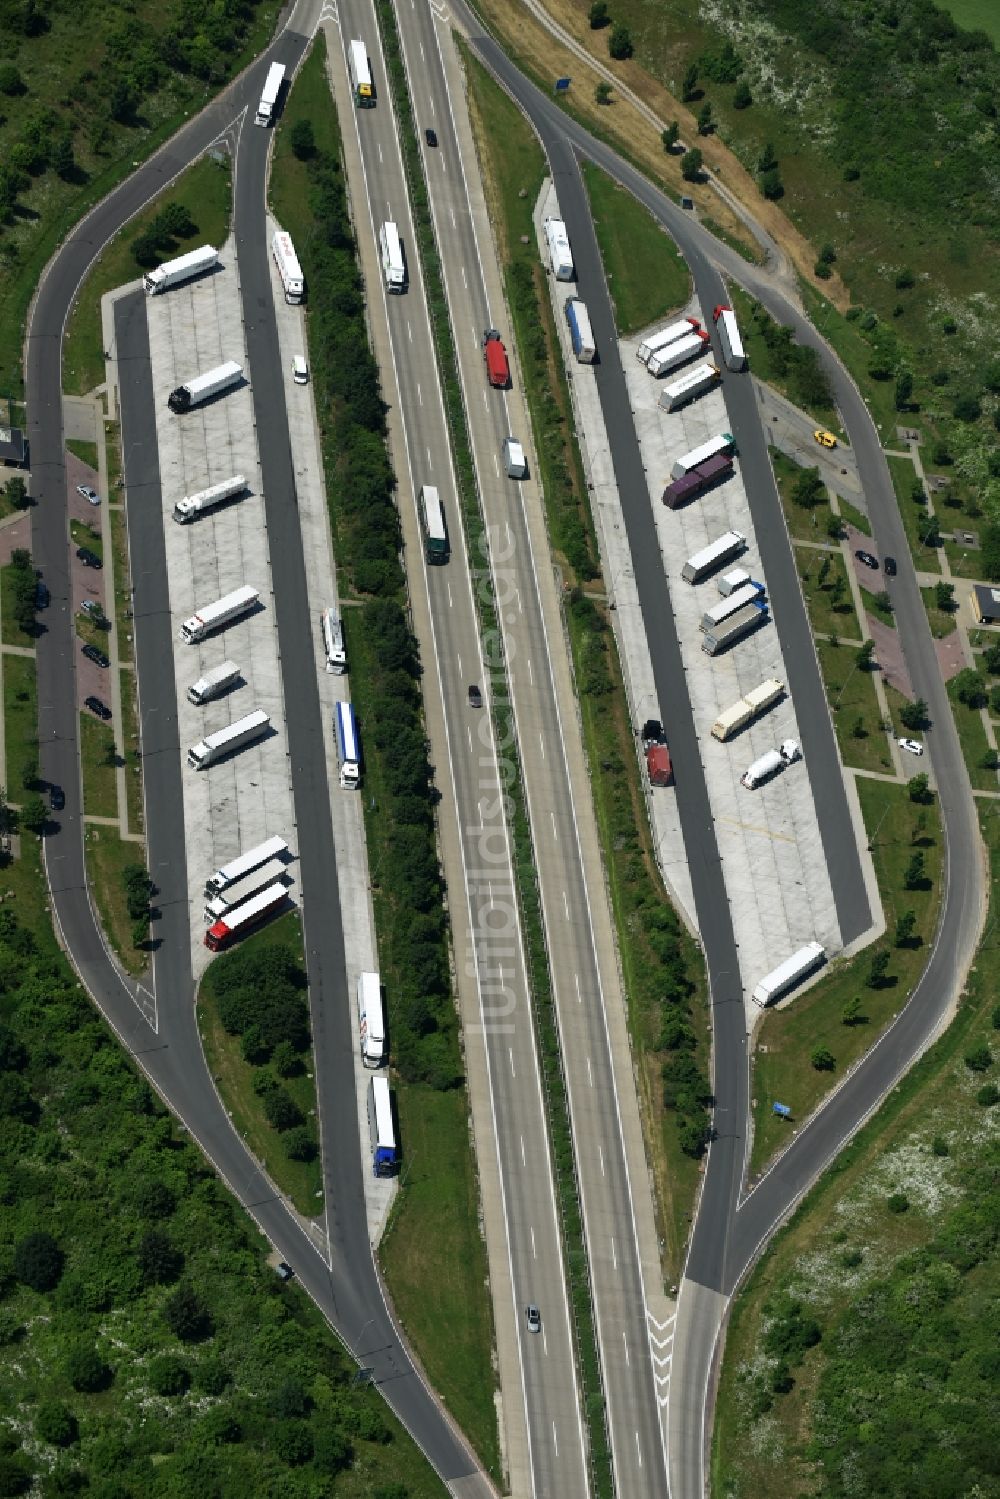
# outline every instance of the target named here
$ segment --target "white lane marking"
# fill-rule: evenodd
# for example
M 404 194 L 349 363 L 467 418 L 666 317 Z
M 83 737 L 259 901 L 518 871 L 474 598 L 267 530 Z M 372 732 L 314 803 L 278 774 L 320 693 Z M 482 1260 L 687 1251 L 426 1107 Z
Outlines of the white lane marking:
M 418 401 L 421 406 L 423 405 L 423 401 L 421 387 L 419 383 L 417 385 L 417 391 Z
M 384 163 L 383 162 L 383 155 L 381 145 L 377 143 L 378 155 L 380 164 Z
M 527 660 L 527 667 L 531 684 L 534 685 L 533 671 L 532 668 L 531 660 L 529 657 Z
M 550 811 L 550 816 L 552 824 L 552 828 L 554 841 L 558 841 L 558 835 L 556 822 L 554 812 Z
M 496 476 L 499 477 L 499 468 L 497 455 L 494 452 L 493 459 L 495 471 Z
M 578 1003 L 582 1003 L 582 994 L 580 986 L 579 974 L 574 974 L 575 984 L 577 993 Z
M 449 607 L 453 607 L 453 602 L 450 584 L 450 582 L 446 584 L 449 604 Z M 461 660 L 459 657 L 459 674 L 461 677 Z
M 537 1253 L 535 1237 L 533 1226 L 531 1226 L 529 1231 L 530 1231 L 531 1242 L 533 1258 L 537 1259 Z
M 453 228 L 457 227 L 456 224 L 455 212 L 453 207 L 450 207 L 450 215 Z
M 516 1077 L 516 1073 L 513 1055 L 512 1048 L 509 1048 L 509 1060 L 512 1077 Z
M 555 1449 L 555 1454 L 558 1458 L 559 1453 L 558 1446 L 558 1439 L 555 1422 L 553 1421 L 552 1425 L 554 1449 Z
M 461 274 L 463 282 L 463 286 L 467 291 L 468 285 L 464 266 L 460 268 L 461 270 Z
M 589 1056 L 587 1058 L 587 1064 L 588 1078 L 590 1086 L 593 1087 L 593 1078 L 591 1060 Z
M 520 1145 L 522 1161 L 522 1165 L 526 1167 L 526 1157 L 524 1139 L 522 1135 L 520 1138 Z
M 617 1270 L 617 1258 L 614 1238 L 611 1238 L 611 1248 L 614 1268 Z
M 642 1455 L 638 1430 L 635 1434 L 638 1462 L 641 1469 L 642 1466 Z
M 626 1332 L 623 1330 L 622 1334 L 624 1347 L 625 1357 L 627 1366 L 630 1366 L 630 1359 Z
M 421 59 L 426 63 L 426 59 L 422 43 L 418 42 L 419 52 L 420 50 Z
M 469 747 L 470 757 L 473 752 L 473 745 L 472 740 L 471 727 L 467 725 L 467 735 Z
M 569 915 L 570 917 L 567 894 L 565 890 L 562 892 L 563 896 L 564 907 L 566 919 L 569 920 Z
M 407 326 L 408 340 L 412 343 L 413 338 L 411 325 L 409 321 L 407 321 Z
M 429 468 L 431 465 L 431 455 L 429 447 L 425 448 L 428 466 Z
M 458 674 L 460 678 L 463 676 L 462 665 L 462 658 L 460 652 L 457 656 Z M 449 593 L 449 599 L 450 597 L 450 584 L 448 585 Z
M 544 737 L 540 734 L 540 750 L 542 759 L 546 758 L 545 757 L 545 746 Z
M 598 1149 L 600 1166 L 602 1176 L 606 1176 L 602 1146 L 598 1145 Z

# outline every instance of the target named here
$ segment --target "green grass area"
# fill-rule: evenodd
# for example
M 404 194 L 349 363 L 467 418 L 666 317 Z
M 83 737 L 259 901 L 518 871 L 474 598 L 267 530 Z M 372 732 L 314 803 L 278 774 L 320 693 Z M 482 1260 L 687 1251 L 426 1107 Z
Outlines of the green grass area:
M 66 444 L 67 449 L 89 467 L 96 472 L 99 466 L 98 443 L 76 439 L 67 439 Z
M 459 1266 L 484 1271 L 484 1248 L 478 1220 L 478 1196 L 475 1176 L 468 1171 L 468 1106 L 464 1089 L 440 1092 L 417 1086 L 397 1091 L 401 1143 L 405 1164 L 405 1184 L 378 1251 L 389 1291 L 397 1310 L 406 1309 L 403 1325 L 435 1389 L 447 1393 L 448 1408 L 491 1472 L 500 1472 L 500 1461 L 493 1383 L 481 1377 L 493 1343 L 492 1304 L 481 1288 L 458 1306 L 453 1287 Z
M 236 1130 L 282 1192 L 289 1197 L 298 1212 L 309 1218 L 323 1212 L 321 1156 L 307 1162 L 289 1160 L 283 1147 L 281 1134 L 269 1124 L 264 1114 L 262 1098 L 253 1090 L 254 1075 L 261 1070 L 248 1063 L 242 1055 L 240 1038 L 225 1032 L 214 1006 L 213 968 L 211 964 L 202 978 L 197 1005 L 198 1022 L 207 1064 Z M 298 967 L 305 973 L 299 912 L 292 910 L 245 939 L 238 947 L 241 954 L 279 945 L 294 954 Z M 316 1099 L 311 1048 L 304 1058 L 304 1070 L 282 1081 L 306 1119 L 315 1115 Z
M 887 460 L 892 476 L 899 509 L 915 566 L 919 571 L 939 573 L 941 569 L 937 549 L 920 541 L 917 528 L 920 518 L 928 515 L 926 503 L 922 503 L 915 498 L 914 484 L 917 479 L 915 468 L 910 460 L 888 456 Z
M 21 629 L 16 622 L 14 610 L 14 582 L 16 570 L 12 563 L 0 567 L 0 628 L 4 644 L 33 648 L 36 643 L 36 636 Z
M 771 346 L 763 330 L 761 319 L 767 322 L 766 310 L 732 281 L 728 286 L 732 308 L 737 317 L 749 364 L 756 378 L 769 384 L 800 409 L 806 412 L 817 425 L 839 431 L 832 393 L 826 385 L 802 384 L 798 361 L 804 356 L 791 340 L 779 348 Z
M 84 547 L 91 551 L 104 562 L 104 549 L 102 532 L 99 524 L 86 523 L 72 518 L 70 524 L 70 535 L 73 545 L 77 547 Z
M 337 156 L 340 151 L 340 135 L 326 71 L 326 53 L 321 47 L 314 47 L 296 75 L 294 86 L 287 98 L 273 145 L 273 162 L 268 184 L 270 205 L 279 223 L 290 229 L 297 224 L 305 226 L 312 222 L 308 203 L 310 188 L 307 162 L 296 156 L 291 147 L 291 133 L 298 121 L 306 121 L 311 125 L 316 151 Z
M 872 536 L 871 525 L 868 516 L 843 499 L 839 499 L 839 508 L 842 520 L 867 536 Z
M 1000 48 L 1000 12 L 993 0 L 940 0 L 939 8 L 949 13 L 960 27 L 968 31 L 984 31 L 991 39 L 995 47 Z
M 982 581 L 982 568 L 981 553 L 978 547 L 973 547 L 944 538 L 944 549 L 953 578 Z M 961 595 L 962 589 L 956 590 Z M 964 590 L 966 594 L 970 591 Z
M 100 917 L 103 930 L 112 948 L 127 971 L 139 977 L 149 969 L 149 954 L 147 948 L 137 949 L 132 942 L 133 923 L 128 913 L 122 876 L 126 866 L 144 863 L 145 853 L 143 845 L 123 841 L 114 828 L 90 825 L 85 832 L 85 858 L 88 877 Z
M 996 791 L 999 785 L 997 772 L 983 767 L 982 761 L 990 749 L 980 709 L 968 707 L 959 701 L 953 687 L 953 683 L 949 683 L 947 691 L 951 702 L 957 730 L 972 785 L 975 789 Z
M 69 394 L 86 394 L 106 378 L 100 306 L 102 296 L 110 290 L 137 279 L 144 273 L 132 254 L 132 244 L 146 231 L 167 202 L 179 204 L 189 211 L 196 230 L 185 242 L 177 242 L 162 258 L 184 253 L 206 242 L 220 247 L 228 233 L 231 204 L 231 175 L 228 162 L 218 163 L 207 156 L 201 158 L 123 229 L 107 247 L 91 269 L 78 294 L 67 326 L 63 365 L 64 387 Z
M 15 803 L 23 802 L 31 789 L 24 782 L 35 779 L 38 771 L 37 712 L 36 670 L 34 659 L 4 653 L 2 663 L 7 796 Z
M 113 593 L 116 621 L 119 659 L 125 664 L 134 660 L 133 622 L 131 616 L 130 573 L 127 542 L 127 531 L 124 511 L 115 506 L 109 508 L 109 515 L 113 576 Z
M 996 1065 L 979 1075 L 963 1059 L 984 1043 L 997 1055 L 994 1009 L 1000 999 L 996 896 L 1000 885 L 1000 817 L 993 803 L 978 808 L 989 859 L 991 902 L 983 940 L 955 1017 L 941 1039 L 893 1090 L 770 1246 L 732 1307 L 717 1401 L 711 1468 L 711 1492 L 742 1499 L 781 1493 L 811 1494 L 837 1491 L 822 1470 L 832 1454 L 864 1465 L 866 1492 L 888 1495 L 894 1486 L 888 1470 L 908 1425 L 913 1453 L 922 1425 L 885 1408 L 885 1400 L 909 1399 L 915 1373 L 921 1390 L 912 1407 L 945 1413 L 946 1425 L 927 1429 L 949 1433 L 949 1441 L 938 1449 L 929 1488 L 936 1494 L 969 1489 L 968 1458 L 955 1448 L 958 1429 L 950 1417 L 970 1408 L 960 1380 L 948 1380 L 948 1361 L 927 1346 L 937 1308 L 945 1309 L 954 1339 L 952 1357 L 974 1372 L 966 1326 L 970 1317 L 989 1333 L 999 1292 L 995 1243 L 988 1259 L 976 1263 L 976 1224 L 981 1221 L 969 1194 L 982 1174 L 994 1175 L 995 1124 L 975 1096 L 984 1079 L 996 1080 Z M 795 1297 L 818 1323 L 821 1338 L 792 1369 L 793 1379 L 779 1396 L 770 1386 L 778 1363 L 766 1331 L 784 1297 Z M 885 1282 L 906 1259 L 919 1276 L 927 1271 L 927 1248 L 953 1223 L 951 1241 L 973 1251 L 957 1275 L 949 1277 L 948 1297 L 916 1307 L 916 1285 L 887 1292 Z M 829 1360 L 843 1356 L 852 1360 L 843 1391 L 877 1390 L 866 1408 L 881 1432 L 855 1418 L 853 1451 L 845 1453 L 841 1427 L 821 1380 Z M 870 1382 L 870 1350 L 858 1334 L 859 1314 L 881 1346 L 885 1378 Z M 888 1211 L 888 1197 L 902 1191 L 910 1206 L 903 1214 Z M 950 1252 L 939 1247 L 930 1256 L 942 1272 Z M 911 1320 L 901 1330 L 892 1309 Z
M 797 548 L 796 563 L 813 631 L 820 634 L 835 636 L 846 644 L 861 645 L 860 631 L 849 586 L 847 569 L 840 550 L 822 552 L 809 548 Z
M 932 634 L 935 638 L 942 639 L 953 633 L 957 627 L 957 595 L 955 608 L 943 609 L 938 606 L 935 587 L 920 589 Z
M 835 963 L 830 973 L 786 1008 L 767 1013 L 758 1032 L 752 1079 L 754 1134 L 750 1173 L 758 1173 L 796 1125 L 773 1114 L 771 1105 L 777 1100 L 789 1106 L 799 1124 L 846 1074 L 852 1064 L 872 1046 L 884 1028 L 904 1004 L 926 964 L 940 903 L 943 848 L 937 805 L 922 806 L 911 801 L 905 786 L 860 779 L 856 781 L 887 924 L 887 934 L 878 944 L 846 962 Z M 923 855 L 927 886 L 913 890 L 904 889 L 904 877 L 917 850 Z M 874 952 L 890 951 L 888 974 L 876 989 L 866 984 Z M 893 946 L 897 920 L 911 910 L 916 918 L 911 944 L 901 949 Z M 836 1061 L 831 1070 L 818 1070 L 809 1061 L 816 1049 L 826 1049 Z M 862 1002 L 855 1022 L 844 1024 L 844 1006 L 856 996 Z
M 134 670 L 124 669 L 120 671 L 120 695 L 123 725 L 126 790 L 128 829 L 134 833 L 142 833 L 144 829 L 143 787 L 136 696 L 136 682 Z
M 772 447 L 769 454 L 789 533 L 795 540 L 810 541 L 826 541 L 829 536 L 829 529 L 835 517 L 827 496 L 822 503 L 808 508 L 796 503 L 792 497 L 792 492 L 795 482 L 803 471 L 802 467 L 780 450 Z
M 592 163 L 583 161 L 582 170 L 598 242 L 620 334 L 626 337 L 686 305 L 691 293 L 691 275 L 676 246 L 640 203 Z
M 817 641 L 816 646 L 840 750 L 845 764 L 869 771 L 892 772 L 892 764 L 871 673 L 856 664 L 856 648 L 845 644 L 837 646 L 828 641 Z
M 897 444 L 896 428 L 905 419 L 895 410 L 893 381 L 878 381 L 868 378 L 867 371 L 872 355 L 871 346 L 859 330 L 859 324 L 846 318 L 813 287 L 800 279 L 799 288 L 807 312 L 814 325 L 827 340 L 855 379 L 861 389 L 883 443 L 890 447 Z
M 117 818 L 118 812 L 116 774 L 117 754 L 111 721 L 101 722 L 88 709 L 80 713 L 80 743 L 84 796 L 84 815 Z

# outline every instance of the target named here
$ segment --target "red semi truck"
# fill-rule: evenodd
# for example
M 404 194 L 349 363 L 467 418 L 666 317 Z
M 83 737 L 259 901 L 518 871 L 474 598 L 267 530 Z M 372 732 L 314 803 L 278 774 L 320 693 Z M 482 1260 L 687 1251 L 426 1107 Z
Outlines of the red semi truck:
M 646 751 L 646 762 L 648 775 L 651 786 L 669 786 L 672 782 L 672 764 L 668 748 L 664 743 L 650 745 Z
M 506 350 L 498 330 L 490 329 L 484 333 L 483 349 L 488 379 L 491 386 L 498 389 L 506 389 L 510 382 L 510 372 Z

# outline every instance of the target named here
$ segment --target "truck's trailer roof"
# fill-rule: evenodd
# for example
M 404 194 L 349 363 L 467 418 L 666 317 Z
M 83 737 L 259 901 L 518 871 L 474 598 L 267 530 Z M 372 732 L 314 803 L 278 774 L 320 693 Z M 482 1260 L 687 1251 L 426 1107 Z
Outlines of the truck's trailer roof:
M 784 683 L 777 679 L 768 679 L 747 692 L 744 699 L 749 706 L 756 711 L 767 706 L 781 696 L 785 690 Z

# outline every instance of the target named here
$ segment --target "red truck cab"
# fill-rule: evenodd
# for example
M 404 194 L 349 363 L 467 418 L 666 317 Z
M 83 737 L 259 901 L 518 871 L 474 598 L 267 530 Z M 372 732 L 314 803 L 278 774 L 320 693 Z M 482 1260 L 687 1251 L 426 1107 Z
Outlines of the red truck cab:
M 731 312 L 731 309 L 728 304 L 721 304 L 716 306 L 713 311 L 713 321 L 717 323 L 721 314 L 724 312 Z
M 510 372 L 506 350 L 498 330 L 490 329 L 485 331 L 483 345 L 485 362 L 489 383 L 493 388 L 506 389 L 510 382 Z

